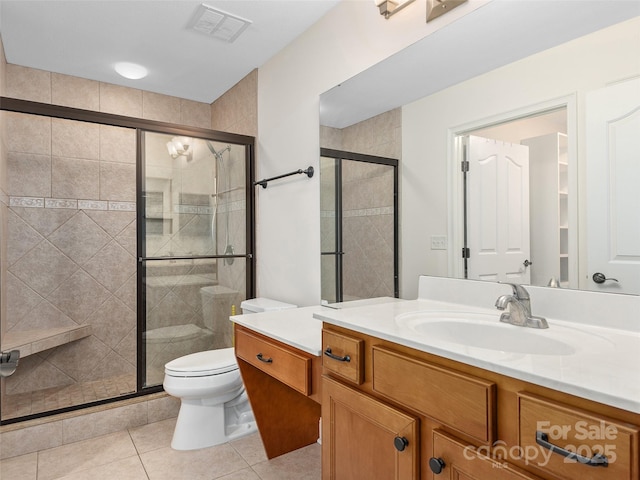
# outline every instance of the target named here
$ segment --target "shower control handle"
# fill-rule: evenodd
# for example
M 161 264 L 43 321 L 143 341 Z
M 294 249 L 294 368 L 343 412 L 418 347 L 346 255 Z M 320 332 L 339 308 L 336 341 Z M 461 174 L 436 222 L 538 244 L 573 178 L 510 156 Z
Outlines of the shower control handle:
M 262 353 L 260 353 L 256 355 L 256 358 L 260 361 L 264 363 L 272 363 L 273 361 L 273 359 L 264 357 Z

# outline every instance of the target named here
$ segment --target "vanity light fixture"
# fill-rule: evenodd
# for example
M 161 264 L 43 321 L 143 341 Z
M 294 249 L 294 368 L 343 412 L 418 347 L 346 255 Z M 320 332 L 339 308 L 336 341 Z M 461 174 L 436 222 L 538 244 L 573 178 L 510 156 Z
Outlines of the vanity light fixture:
M 428 22 L 444 14 L 453 9 L 461 4 L 466 2 L 468 0 L 427 0 L 427 14 L 426 21 Z
M 414 2 L 416 0 L 374 0 L 375 4 L 379 9 L 381 14 L 387 19 L 408 5 Z
M 135 80 L 143 78 L 147 76 L 148 70 L 144 67 L 138 64 L 127 62 L 119 62 L 114 65 L 115 71 L 122 76 L 126 78 Z
M 185 156 L 187 161 L 190 161 L 192 158 L 192 151 L 189 144 L 189 139 L 185 137 L 173 137 L 166 145 L 169 153 L 173 160 L 181 156 Z

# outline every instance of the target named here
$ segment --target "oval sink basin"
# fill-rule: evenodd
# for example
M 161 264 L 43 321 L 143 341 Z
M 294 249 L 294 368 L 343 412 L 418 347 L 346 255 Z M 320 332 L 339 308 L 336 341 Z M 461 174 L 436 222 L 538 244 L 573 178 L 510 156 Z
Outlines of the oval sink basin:
M 434 340 L 456 344 L 464 346 L 504 352 L 543 355 L 570 355 L 576 352 L 576 348 L 571 344 L 556 337 L 565 338 L 588 336 L 592 342 L 595 337 L 569 328 L 553 325 L 548 329 L 536 329 L 525 327 L 521 327 L 499 322 L 500 311 L 494 315 L 468 312 L 430 312 L 415 312 L 401 315 L 396 318 L 397 325 L 420 335 Z M 569 330 L 570 336 L 566 337 Z

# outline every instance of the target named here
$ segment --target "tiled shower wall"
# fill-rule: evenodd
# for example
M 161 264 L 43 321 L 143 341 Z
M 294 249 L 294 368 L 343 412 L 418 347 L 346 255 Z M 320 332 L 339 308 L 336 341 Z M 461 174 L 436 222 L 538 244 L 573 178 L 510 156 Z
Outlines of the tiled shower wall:
M 255 69 L 211 105 L 211 128 L 217 130 L 249 136 L 257 137 L 257 102 L 258 70 Z M 232 149 L 231 153 L 225 153 L 223 157 L 229 161 L 225 164 L 229 181 L 229 188 L 234 190 L 228 194 L 220 197 L 218 216 L 217 244 L 219 249 L 217 253 L 222 254 L 226 247 L 226 224 L 228 215 L 229 235 L 235 253 L 244 253 L 246 249 L 245 241 L 246 215 L 245 192 L 242 188 L 245 180 L 244 163 L 237 155 L 245 154 L 237 149 Z M 236 306 L 236 313 L 240 313 L 240 302 L 244 297 L 246 279 L 245 275 L 246 265 L 244 260 L 240 259 L 232 263 L 218 262 L 218 277 L 220 284 L 225 285 L 239 292 L 232 304 Z M 243 243 L 237 245 L 238 240 Z
M 10 205 L 7 213 L 9 229 L 2 232 L 2 245 L 8 245 L 7 261 L 2 263 L 8 280 L 1 285 L 7 292 L 7 311 L 2 314 L 2 328 L 5 333 L 77 324 L 91 325 L 92 333 L 89 337 L 23 358 L 16 374 L 6 380 L 5 393 L 9 394 L 86 381 L 135 371 L 136 288 L 135 283 L 135 131 L 128 129 L 4 112 L 2 128 L 8 140 L 2 159 L 8 168 L 7 201 Z M 211 105 L 3 63 L 5 96 L 116 114 L 210 128 Z M 129 385 L 115 385 L 115 389 L 126 390 Z
M 343 172 L 343 232 L 344 250 L 349 253 L 349 261 L 345 258 L 343 269 L 344 300 L 382 296 L 394 296 L 393 269 L 393 176 L 391 168 L 347 162 Z M 401 160 L 401 109 L 398 108 L 342 129 L 320 126 L 321 147 L 351 152 L 397 159 Z M 321 219 L 323 223 L 322 232 L 334 230 L 325 226 L 334 219 L 328 211 Z M 322 275 L 323 281 L 333 278 L 333 271 L 323 270 Z

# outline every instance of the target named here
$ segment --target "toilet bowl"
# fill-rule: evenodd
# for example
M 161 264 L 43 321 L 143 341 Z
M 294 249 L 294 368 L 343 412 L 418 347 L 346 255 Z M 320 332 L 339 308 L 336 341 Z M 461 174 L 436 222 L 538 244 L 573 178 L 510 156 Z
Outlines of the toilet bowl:
M 175 450 L 192 450 L 217 445 L 257 431 L 256 423 L 243 384 L 233 348 L 222 348 L 190 354 L 166 363 L 163 387 L 167 393 L 181 399 L 181 404 L 171 445 Z M 295 305 L 260 298 L 242 301 L 243 313 L 277 310 L 287 308 L 295 308 Z M 206 290 L 201 292 L 203 300 L 215 292 Z M 227 293 L 216 291 L 216 294 Z
M 251 410 L 248 398 L 245 392 L 233 348 L 227 348 L 200 352 L 184 356 L 165 364 L 164 389 L 168 394 L 180 398 L 181 404 L 171 444 L 172 448 L 178 450 L 190 450 L 214 446 L 257 431 L 256 423 Z

